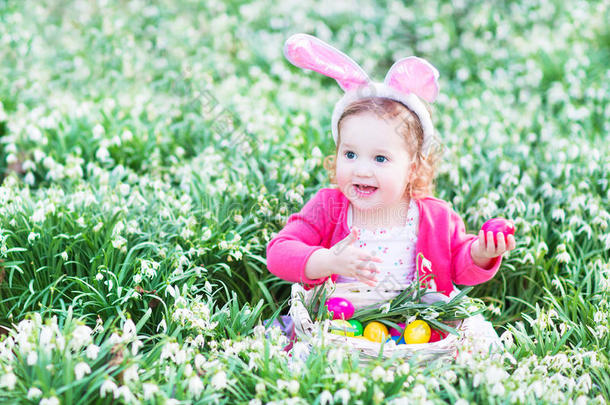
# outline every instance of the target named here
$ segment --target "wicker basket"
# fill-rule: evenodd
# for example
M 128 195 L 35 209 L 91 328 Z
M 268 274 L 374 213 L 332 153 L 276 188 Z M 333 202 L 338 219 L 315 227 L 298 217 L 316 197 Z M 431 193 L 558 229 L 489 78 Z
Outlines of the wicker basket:
M 457 345 L 463 334 L 464 322 L 458 323 L 457 327 L 460 337 L 450 334 L 445 338 L 437 342 L 421 344 L 402 344 L 398 345 L 392 340 L 383 345 L 379 343 L 360 338 L 337 335 L 329 332 L 330 320 L 321 325 L 312 321 L 303 302 L 309 302 L 314 290 L 305 290 L 299 283 L 292 284 L 290 307 L 289 312 L 295 324 L 295 331 L 298 339 L 310 345 L 313 335 L 321 327 L 324 340 L 327 344 L 346 344 L 353 350 L 358 352 L 361 360 L 367 362 L 380 357 L 388 359 L 395 356 L 407 359 L 414 358 L 422 362 L 439 359 L 452 359 L 456 356 Z M 362 284 L 352 283 L 327 283 L 324 287 L 328 289 L 329 296 L 339 296 L 349 300 L 356 309 L 380 302 L 380 294 L 383 293 L 383 301 L 399 294 L 400 290 L 363 289 Z M 434 294 L 425 301 L 430 302 L 448 299 L 443 294 Z

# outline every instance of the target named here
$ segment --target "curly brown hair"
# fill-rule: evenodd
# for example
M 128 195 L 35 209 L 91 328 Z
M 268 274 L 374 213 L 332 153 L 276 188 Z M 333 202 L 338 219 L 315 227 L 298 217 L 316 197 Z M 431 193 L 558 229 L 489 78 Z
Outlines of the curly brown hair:
M 355 101 L 347 106 L 338 122 L 338 136 L 335 153 L 326 157 L 323 166 L 328 171 L 330 183 L 336 185 L 336 161 L 340 144 L 341 130 L 341 123 L 346 117 L 366 112 L 373 112 L 383 119 L 399 118 L 402 123 L 395 130 L 404 137 L 409 148 L 409 152 L 415 159 L 416 167 L 413 174 L 412 180 L 408 185 L 405 192 L 410 198 L 415 199 L 434 195 L 436 167 L 442 152 L 442 146 L 437 143 L 433 142 L 427 157 L 422 155 L 423 135 L 423 128 L 416 114 L 401 103 L 388 98 L 376 97 L 370 97 Z M 432 109 L 426 102 L 420 99 L 430 114 Z

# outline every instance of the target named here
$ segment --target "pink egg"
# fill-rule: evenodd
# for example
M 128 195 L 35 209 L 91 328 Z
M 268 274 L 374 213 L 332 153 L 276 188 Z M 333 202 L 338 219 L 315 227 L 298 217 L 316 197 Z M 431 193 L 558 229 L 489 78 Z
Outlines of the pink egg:
M 401 336 L 403 332 L 400 332 L 402 331 L 395 329 L 397 328 L 391 328 L 390 331 L 390 336 Z M 399 325 L 402 329 L 404 331 L 406 324 L 404 323 L 398 323 L 398 327 Z
M 484 223 L 481 229 L 484 231 L 484 238 L 487 243 L 487 235 L 488 231 L 492 231 L 494 236 L 494 242 L 497 243 L 497 239 L 496 234 L 500 232 L 504 234 L 505 239 L 509 234 L 514 235 L 515 233 L 515 227 L 514 222 L 503 218 L 492 218 Z
M 353 316 L 355 309 L 352 303 L 346 299 L 339 297 L 332 297 L 327 300 L 326 304 L 328 311 L 333 313 L 333 319 L 340 319 L 349 320 Z

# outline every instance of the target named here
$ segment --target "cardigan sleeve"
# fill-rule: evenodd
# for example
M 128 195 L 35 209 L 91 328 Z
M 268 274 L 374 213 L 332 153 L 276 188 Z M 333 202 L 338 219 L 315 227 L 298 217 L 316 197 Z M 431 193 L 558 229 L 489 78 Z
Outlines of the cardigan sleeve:
M 499 256 L 493 259 L 489 269 L 483 268 L 475 264 L 471 255 L 471 246 L 479 236 L 466 233 L 464 221 L 452 208 L 450 211 L 450 224 L 451 258 L 451 271 L 453 282 L 462 285 L 476 285 L 490 280 L 497 272 L 501 264 L 502 256 Z
M 327 278 L 312 280 L 305 277 L 305 269 L 308 259 L 316 250 L 321 249 L 327 223 L 327 212 L 324 201 L 324 190 L 319 190 L 314 197 L 309 200 L 299 212 L 291 215 L 283 229 L 267 244 L 266 254 L 267 258 L 267 267 L 270 272 L 283 279 L 292 282 L 299 282 L 307 284 L 319 284 Z

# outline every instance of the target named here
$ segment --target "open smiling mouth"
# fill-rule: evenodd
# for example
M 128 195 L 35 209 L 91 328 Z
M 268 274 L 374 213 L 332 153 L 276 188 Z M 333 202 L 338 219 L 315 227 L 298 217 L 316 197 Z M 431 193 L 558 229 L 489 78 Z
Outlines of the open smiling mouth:
M 374 193 L 377 189 L 377 187 L 365 185 L 358 184 L 354 184 L 354 188 L 359 195 L 370 195 Z

